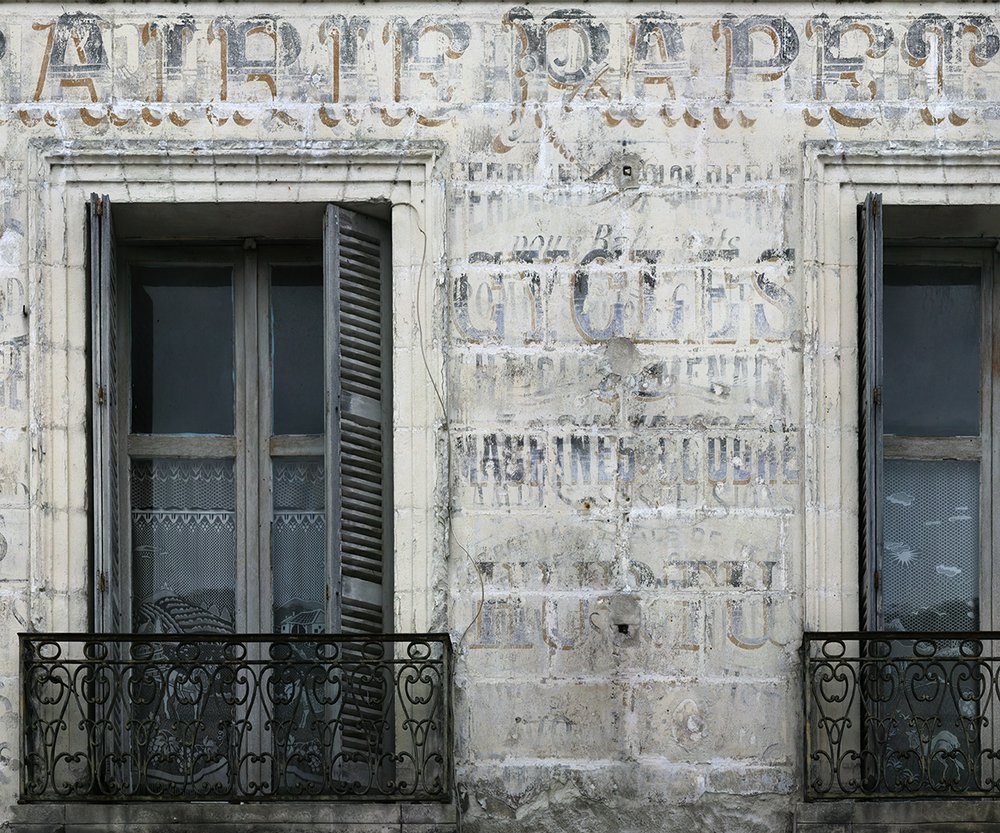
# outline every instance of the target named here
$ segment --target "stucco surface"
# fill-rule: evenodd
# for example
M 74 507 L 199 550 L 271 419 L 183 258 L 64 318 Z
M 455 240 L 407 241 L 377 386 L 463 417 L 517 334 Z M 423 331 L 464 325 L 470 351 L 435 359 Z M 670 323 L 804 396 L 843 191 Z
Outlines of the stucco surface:
M 86 299 L 43 296 L 28 278 L 50 268 L 41 253 L 82 274 L 84 253 L 32 235 L 37 159 L 95 145 L 206 161 L 229 154 L 327 156 L 340 166 L 373 151 L 403 154 L 409 143 L 431 146 L 428 179 L 437 201 L 424 216 L 429 255 L 410 269 L 436 314 L 419 322 L 403 309 L 397 324 L 433 346 L 433 362 L 396 381 L 430 416 L 408 440 L 437 449 L 430 501 L 423 508 L 430 570 L 396 576 L 401 599 L 423 593 L 429 613 L 406 622 L 450 630 L 457 645 L 456 755 L 463 819 L 468 831 L 581 830 L 762 831 L 789 830 L 801 790 L 801 700 L 797 654 L 804 623 L 806 505 L 816 500 L 807 478 L 806 422 L 817 406 L 802 358 L 815 349 L 808 304 L 826 301 L 808 290 L 817 266 L 801 256 L 808 237 L 834 235 L 851 247 L 855 230 L 833 221 L 811 228 L 805 202 L 808 146 L 884 148 L 905 140 L 917 153 L 990 147 L 1000 123 L 1000 40 L 994 6 L 971 4 L 595 4 L 582 8 L 472 4 L 113 3 L 66 5 L 4 3 L 0 8 L 0 807 L 14 803 L 19 775 L 16 632 L 86 622 L 86 464 L 55 477 L 44 465 L 47 420 L 82 436 L 86 397 L 80 336 L 60 326 Z M 44 557 L 38 526 L 52 512 L 69 513 L 60 548 L 78 556 Z M 28 384 L 42 355 L 70 398 L 52 403 Z M 857 500 L 848 492 L 829 511 L 850 517 Z M 153 199 L 175 201 L 168 170 Z M 84 204 L 64 209 L 84 225 Z

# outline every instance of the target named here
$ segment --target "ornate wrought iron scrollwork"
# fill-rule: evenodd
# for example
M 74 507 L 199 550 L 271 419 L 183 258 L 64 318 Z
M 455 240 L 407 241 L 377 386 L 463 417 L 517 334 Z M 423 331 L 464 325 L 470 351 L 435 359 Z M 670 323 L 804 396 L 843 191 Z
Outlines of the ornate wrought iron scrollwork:
M 21 798 L 25 801 L 234 800 L 448 800 L 452 786 L 451 713 L 451 647 L 448 635 L 355 637 L 318 635 L 186 636 L 24 634 L 20 635 L 22 700 Z
M 805 714 L 804 758 L 806 799 L 839 798 L 984 797 L 1000 794 L 1000 633 L 971 632 L 937 633 L 849 633 L 805 633 L 802 650 Z

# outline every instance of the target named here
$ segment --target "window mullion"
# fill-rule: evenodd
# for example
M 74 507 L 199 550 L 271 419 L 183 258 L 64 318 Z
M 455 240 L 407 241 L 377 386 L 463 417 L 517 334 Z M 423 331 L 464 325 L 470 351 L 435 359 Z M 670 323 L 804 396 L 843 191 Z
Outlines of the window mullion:
M 130 441 L 130 381 L 132 376 L 131 337 L 131 275 L 126 260 L 117 284 L 116 321 L 112 324 L 117 328 L 118 338 L 117 373 L 114 383 L 116 387 L 116 413 L 111 416 L 115 419 L 119 447 L 112 464 L 117 466 L 118 493 L 116 497 L 118 508 L 118 537 L 120 574 L 114 578 L 119 584 L 123 604 L 121 628 L 126 632 L 133 632 L 135 628 L 133 612 L 133 559 L 131 490 L 130 486 L 132 450 L 120 447 Z
M 257 354 L 259 337 L 257 317 L 258 309 L 257 253 L 253 246 L 246 246 L 241 264 L 242 270 L 235 282 L 236 319 L 237 323 L 235 360 L 237 423 L 237 461 L 238 503 L 243 519 L 238 528 L 242 539 L 237 542 L 238 585 L 243 597 L 237 599 L 238 629 L 244 632 L 262 632 L 260 604 L 264 574 L 260 548 L 260 515 L 258 502 L 260 469 L 259 460 L 258 363 Z
M 252 603 L 257 606 L 260 632 L 274 631 L 273 600 L 273 576 L 271 550 L 273 517 L 273 470 L 269 449 L 272 432 L 272 381 L 270 315 L 270 261 L 256 249 L 254 283 L 256 290 L 256 304 L 254 316 L 257 337 L 255 350 L 254 389 L 256 422 L 253 437 L 256 472 L 253 481 L 256 491 L 255 504 L 258 514 L 256 537 L 258 550 L 259 580 L 256 596 Z
M 997 418 L 1000 414 L 997 402 L 1000 386 L 995 385 L 993 379 L 1000 357 L 1000 335 L 995 331 L 1000 319 L 1000 295 L 995 284 L 998 253 L 995 248 L 982 252 L 983 282 L 984 286 L 982 356 L 982 430 L 983 450 L 981 466 L 981 517 L 982 539 L 980 546 L 981 560 L 980 629 L 993 629 L 995 625 L 996 607 L 994 600 L 998 593 L 998 572 L 993 567 L 994 538 L 1000 526 L 997 516 L 1000 506 L 993 498 L 993 485 L 1000 472 L 997 456 L 1000 445 L 996 438 Z

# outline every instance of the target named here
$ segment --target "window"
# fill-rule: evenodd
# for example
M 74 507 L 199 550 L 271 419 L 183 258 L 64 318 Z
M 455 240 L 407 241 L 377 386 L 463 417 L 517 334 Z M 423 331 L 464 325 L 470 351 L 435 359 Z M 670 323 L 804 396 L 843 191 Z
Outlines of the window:
M 75 800 L 217 799 L 243 801 L 301 796 L 304 787 L 325 798 L 439 799 L 451 790 L 448 636 L 427 633 L 444 615 L 440 594 L 429 592 L 447 569 L 446 545 L 433 521 L 441 512 L 440 401 L 443 320 L 431 265 L 441 261 L 444 230 L 430 219 L 440 213 L 439 148 L 432 143 L 268 142 L 233 142 L 217 148 L 211 143 L 124 141 L 109 151 L 105 145 L 27 148 L 37 199 L 29 204 L 28 232 L 40 248 L 28 265 L 32 342 L 45 346 L 33 354 L 29 401 L 39 452 L 32 465 L 31 484 L 47 510 L 38 514 L 32 557 L 47 592 L 38 652 L 21 646 L 52 671 L 50 680 L 72 678 L 73 684 L 46 688 L 23 686 L 22 747 L 42 756 L 25 755 L 24 799 L 67 801 L 61 816 L 72 816 Z M 114 385 L 98 401 L 101 385 L 118 367 L 90 370 L 91 358 L 124 358 L 118 330 L 101 327 L 113 299 L 119 308 L 127 301 L 99 288 L 113 283 L 111 264 L 127 248 L 234 247 L 242 252 L 247 237 L 263 250 L 278 244 L 322 246 L 331 194 L 341 208 L 374 220 L 392 235 L 392 425 L 396 466 L 383 468 L 383 517 L 393 523 L 384 540 L 383 589 L 392 584 L 393 622 L 411 636 L 325 635 L 312 642 L 310 636 L 131 636 L 131 578 L 115 568 L 115 560 L 132 560 L 94 537 L 117 539 L 119 526 L 100 522 L 118 503 L 103 499 L 112 468 L 95 448 L 124 448 L 112 435 L 119 425 L 104 418 Z M 236 671 L 232 653 L 219 660 L 225 644 L 271 674 L 246 677 L 252 706 L 223 708 L 231 699 L 226 676 Z M 397 656 L 412 658 L 415 650 L 436 668 L 417 691 L 394 674 Z M 294 684 L 303 650 L 313 653 L 315 667 L 334 684 L 328 691 Z M 330 576 L 352 593 L 346 544 L 343 571 L 328 548 Z M 215 685 L 186 690 L 192 665 L 209 674 L 219 666 Z M 83 221 L 93 192 L 111 193 L 92 224 Z M 290 691 L 299 693 L 297 721 L 284 721 Z M 146 673 L 156 692 L 122 670 Z M 325 618 L 332 623 L 337 600 L 331 599 Z M 369 670 L 360 677 L 350 671 L 359 661 Z M 231 593 L 245 606 L 246 586 Z M 105 221 L 113 216 L 118 248 Z M 414 735 L 414 719 L 429 729 Z M 99 781 L 79 776 L 86 767 Z M 390 324 L 387 304 L 381 321 Z
M 207 209 L 174 212 L 175 224 L 150 222 L 156 207 L 113 209 L 107 197 L 92 196 L 90 206 L 91 347 L 95 624 L 98 631 L 164 633 L 202 632 L 379 633 L 391 631 L 391 497 L 390 272 L 389 231 L 386 222 L 340 207 L 287 207 L 284 228 L 301 218 L 290 239 L 280 239 L 266 220 L 283 209 L 216 208 L 215 235 L 197 228 Z M 130 232 L 115 239 L 113 216 L 129 219 Z M 196 231 L 190 239 L 164 240 L 173 229 Z
M 991 627 L 993 612 L 992 552 L 994 399 L 994 356 L 1000 356 L 1000 338 L 994 325 L 1000 294 L 994 283 L 994 240 L 956 237 L 893 238 L 895 208 L 882 206 L 880 196 L 872 194 L 861 209 L 862 280 L 861 401 L 863 496 L 862 622 L 871 629 L 898 632 L 982 630 Z
M 998 328 L 995 248 L 1000 238 L 1000 192 L 996 187 L 997 153 L 919 143 L 896 149 L 864 143 L 811 143 L 805 187 L 801 260 L 807 265 L 805 321 L 810 338 L 805 352 L 807 501 L 805 515 L 804 753 L 806 799 L 991 797 L 996 792 L 998 739 L 995 688 L 988 682 L 997 678 L 993 568 L 995 488 L 1000 473 L 996 427 L 1000 423 L 993 360 Z M 858 822 L 875 820 L 878 803 L 858 801 L 848 815 Z
M 989 691 L 994 648 L 979 632 L 990 629 L 994 621 L 993 540 L 994 444 L 997 387 L 992 383 L 1000 352 L 999 320 L 1000 290 L 995 284 L 995 238 L 949 235 L 947 209 L 937 209 L 938 225 L 922 238 L 906 223 L 906 209 L 883 206 L 880 195 L 870 194 L 859 210 L 860 317 L 860 438 L 862 483 L 861 622 L 876 635 L 862 638 L 856 675 L 860 704 L 860 778 L 851 783 L 870 794 L 978 794 L 995 782 L 994 708 Z

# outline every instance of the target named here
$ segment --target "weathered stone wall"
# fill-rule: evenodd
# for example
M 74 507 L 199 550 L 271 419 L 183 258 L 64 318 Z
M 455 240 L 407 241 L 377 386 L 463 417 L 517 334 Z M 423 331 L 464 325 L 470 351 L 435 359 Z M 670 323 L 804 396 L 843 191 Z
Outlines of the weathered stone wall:
M 75 142 L 156 142 L 202 155 L 251 144 L 262 158 L 275 143 L 298 142 L 303 152 L 336 140 L 340 157 L 382 142 L 436 141 L 440 148 L 430 176 L 444 195 L 445 210 L 425 232 L 443 252 L 426 270 L 444 316 L 427 323 L 445 361 L 441 435 L 448 476 L 438 510 L 448 577 L 434 596 L 435 617 L 459 643 L 456 755 L 468 830 L 787 830 L 799 790 L 800 695 L 796 654 L 803 623 L 806 414 L 813 408 L 802 379 L 809 265 L 800 258 L 804 234 L 853 234 L 852 228 L 811 229 L 804 200 L 805 142 L 906 140 L 927 147 L 991 141 L 1000 122 L 1000 44 L 994 7 L 963 4 L 686 3 L 668 7 L 605 3 L 580 9 L 476 3 L 284 4 L 111 4 L 3 4 L 0 13 L 0 647 L 0 806 L 17 795 L 16 630 L 53 628 L 41 601 L 53 588 L 32 534 L 55 484 L 39 482 L 40 426 L 32 408 L 31 363 L 55 338 L 31 322 L 39 299 L 25 276 L 38 248 L 27 232 L 31 146 L 73 152 Z M 85 528 L 63 543 L 85 549 Z M 407 382 L 434 398 L 427 379 Z

